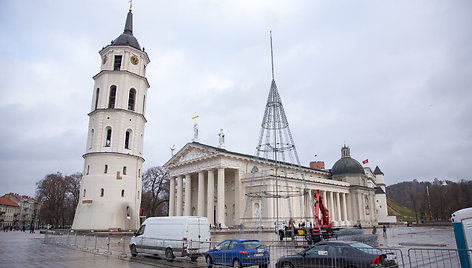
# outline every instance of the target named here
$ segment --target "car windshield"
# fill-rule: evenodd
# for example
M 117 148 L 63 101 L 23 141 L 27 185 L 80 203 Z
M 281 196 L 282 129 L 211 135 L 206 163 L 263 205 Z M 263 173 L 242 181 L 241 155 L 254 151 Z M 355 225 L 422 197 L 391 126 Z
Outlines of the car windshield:
M 259 241 L 253 240 L 255 241 L 245 241 L 241 243 L 241 244 L 244 250 L 245 249 L 255 249 L 264 247 L 262 243 Z
M 381 254 L 380 250 L 379 250 L 368 245 L 363 243 L 357 242 L 359 243 L 352 243 L 349 245 L 355 248 L 360 250 L 369 254 Z

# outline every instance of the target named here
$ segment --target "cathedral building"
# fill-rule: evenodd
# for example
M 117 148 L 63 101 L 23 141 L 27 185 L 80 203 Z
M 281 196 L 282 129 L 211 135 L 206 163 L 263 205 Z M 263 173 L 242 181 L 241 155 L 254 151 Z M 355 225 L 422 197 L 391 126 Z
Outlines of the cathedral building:
M 248 198 L 246 194 L 262 188 L 262 183 L 267 190 L 275 189 L 276 185 L 275 167 L 269 168 L 269 174 L 263 182 L 260 176 L 253 176 L 254 156 L 226 150 L 221 147 L 215 147 L 195 142 L 187 144 L 173 156 L 164 166 L 170 170 L 171 179 L 170 184 L 169 216 L 204 216 L 208 218 L 213 227 L 219 224 L 223 227 L 238 227 L 246 219 L 255 218 L 262 212 L 264 216 L 262 224 L 264 228 L 273 228 L 276 217 L 287 220 L 291 218 L 301 221 L 313 221 L 312 201 L 316 190 L 320 190 L 325 205 L 329 210 L 330 218 L 334 225 L 339 227 L 360 224 L 364 226 L 371 226 L 380 223 L 396 221 L 395 217 L 387 216 L 384 175 L 377 166 L 373 173 L 369 168 L 363 168 L 361 164 L 350 155 L 350 148 L 344 145 L 341 150 L 341 157 L 329 170 L 306 167 L 301 167 L 303 176 L 299 175 L 298 169 L 292 165 L 286 164 L 286 174 L 278 174 L 285 178 L 288 183 L 282 187 L 288 191 L 303 193 L 298 196 L 280 199 L 278 205 L 275 198 L 260 199 Z M 285 163 L 279 163 L 282 167 Z
M 101 56 L 100 71 L 93 77 L 94 83 L 89 120 L 88 135 L 86 152 L 83 156 L 84 160 L 83 176 L 80 187 L 80 198 L 73 222 L 72 229 L 79 230 L 107 230 L 112 229 L 135 230 L 140 226 L 139 215 L 142 191 L 142 183 L 143 145 L 147 91 L 150 86 L 146 77 L 146 68 L 150 61 L 147 53 L 142 49 L 133 33 L 133 16 L 131 8 L 127 15 L 123 33 L 108 45 L 98 52 Z

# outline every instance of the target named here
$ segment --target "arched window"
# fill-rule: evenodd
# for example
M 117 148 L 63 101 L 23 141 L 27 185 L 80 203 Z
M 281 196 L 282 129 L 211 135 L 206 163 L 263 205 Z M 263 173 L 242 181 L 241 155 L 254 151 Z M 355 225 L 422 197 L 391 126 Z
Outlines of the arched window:
M 98 107 L 99 95 L 99 89 L 98 87 L 96 91 L 95 104 L 95 109 L 99 108 Z
M 109 98 L 108 108 L 115 108 L 116 94 L 116 85 L 115 87 L 114 85 L 110 87 L 110 91 Z
M 108 170 L 108 165 L 105 165 L 104 173 L 106 174 Z
M 105 196 L 104 195 L 104 188 L 101 188 L 100 198 L 101 197 Z
M 126 175 L 126 166 L 124 166 L 123 169 L 123 175 Z
M 127 130 L 125 136 L 125 145 L 124 143 L 125 149 L 130 149 L 130 139 L 131 131 L 129 130 Z
M 131 88 L 129 92 L 128 108 L 129 110 L 133 110 L 134 112 L 135 108 L 135 102 L 136 90 L 132 88 Z
M 105 145 L 106 147 L 110 147 L 111 143 L 112 134 L 112 130 L 111 128 L 107 128 L 106 135 L 106 140 Z
M 146 96 L 144 96 L 143 99 L 143 105 L 142 112 L 144 115 L 145 111 L 145 106 L 146 100 Z
M 125 190 L 123 188 L 121 191 L 121 197 L 124 197 Z

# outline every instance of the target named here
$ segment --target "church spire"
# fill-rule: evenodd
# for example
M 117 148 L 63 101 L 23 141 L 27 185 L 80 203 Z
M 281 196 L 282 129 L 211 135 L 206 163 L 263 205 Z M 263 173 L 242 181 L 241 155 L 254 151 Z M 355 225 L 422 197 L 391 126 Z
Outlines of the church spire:
M 123 33 L 113 41 L 111 45 L 114 46 L 130 46 L 135 48 L 141 50 L 141 48 L 137 40 L 133 35 L 133 15 L 131 5 L 128 13 L 127 16 Z
M 126 21 L 124 30 L 124 34 L 128 34 L 133 35 L 133 27 L 132 23 L 133 19 L 133 16 L 132 11 L 130 6 L 129 12 L 128 12 Z

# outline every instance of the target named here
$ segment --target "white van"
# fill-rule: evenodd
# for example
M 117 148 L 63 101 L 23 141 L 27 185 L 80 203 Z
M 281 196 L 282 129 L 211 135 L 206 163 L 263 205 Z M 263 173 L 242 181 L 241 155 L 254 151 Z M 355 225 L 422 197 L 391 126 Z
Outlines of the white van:
M 140 253 L 144 253 L 158 255 L 164 255 L 169 261 L 177 257 L 190 257 L 193 262 L 200 256 L 210 249 L 210 226 L 207 218 L 195 216 L 173 216 L 169 217 L 151 217 L 145 220 L 138 230 L 131 239 L 129 245 L 132 257 Z

